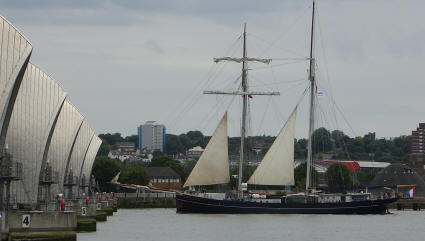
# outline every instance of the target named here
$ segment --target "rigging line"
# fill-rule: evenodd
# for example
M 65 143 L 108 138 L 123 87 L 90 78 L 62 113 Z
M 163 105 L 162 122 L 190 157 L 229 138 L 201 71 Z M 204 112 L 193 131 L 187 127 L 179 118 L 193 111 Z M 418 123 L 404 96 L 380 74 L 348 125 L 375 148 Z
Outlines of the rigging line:
M 320 23 L 320 19 L 318 16 L 317 20 L 318 18 L 319 33 L 321 46 L 325 70 L 326 77 L 325 77 L 328 83 L 329 83 L 330 89 L 330 93 L 333 97 L 333 92 L 331 83 L 330 78 L 328 66 L 326 51 L 326 47 L 322 32 L 321 21 Z
M 265 118 L 266 115 L 269 108 L 272 96 L 269 96 L 266 106 L 265 110 L 264 108 L 264 114 L 263 112 L 262 118 L 259 124 L 257 131 L 255 133 L 260 133 L 261 130 L 260 129 L 263 125 Z M 261 134 L 257 134 L 259 135 Z
M 337 139 L 339 136 L 340 140 L 339 138 L 337 141 L 341 141 L 342 139 L 342 143 L 340 142 L 339 143 L 343 150 L 343 151 L 346 155 L 348 160 L 351 160 L 350 154 L 349 153 L 348 148 L 344 139 L 343 136 L 341 137 L 337 134 Z M 338 127 L 336 115 L 334 112 L 334 117 L 336 122 L 337 128 L 335 129 L 339 129 Z M 330 108 L 333 109 L 335 108 Z
M 351 130 L 356 137 L 357 135 L 356 133 L 346 118 L 342 111 L 336 103 L 336 102 L 333 101 L 334 104 L 336 108 L 339 112 L 348 126 Z
M 215 72 L 217 68 L 217 66 L 216 64 L 212 64 L 209 70 L 203 79 L 205 79 L 206 80 L 202 81 L 197 82 L 197 83 L 192 90 L 186 97 L 182 103 L 185 103 L 191 99 L 193 95 L 197 95 L 199 91 L 198 92 L 198 88 L 201 89 L 202 89 L 202 86 L 205 85 L 206 82 L 210 81 L 212 76 L 213 76 L 213 72 Z M 186 106 L 185 104 L 184 106 Z
M 288 60 L 295 61 L 308 61 L 311 59 L 307 57 L 301 57 L 299 58 L 270 58 L 274 61 L 284 61 Z
M 284 81 L 278 81 L 269 83 L 265 83 L 261 85 L 254 85 L 250 87 L 270 86 L 269 85 L 287 84 L 294 83 L 298 83 L 302 81 L 303 82 L 307 79 L 305 78 L 301 78 L 299 79 L 287 81 L 286 80 Z
M 230 86 L 236 83 L 238 83 L 242 76 L 242 74 L 241 73 L 237 73 L 237 74 L 230 77 L 224 80 L 220 83 L 219 82 L 218 86 L 226 86 L 223 88 L 227 88 L 227 86 Z M 224 84 L 228 83 L 227 84 L 227 85 Z M 232 80 L 231 82 L 229 81 Z
M 336 132 L 336 141 L 339 145 L 340 147 L 346 155 L 347 159 L 349 160 L 351 159 L 342 131 L 342 137 L 341 134 L 338 132 Z M 338 120 L 336 116 L 335 107 L 333 107 L 332 103 L 330 99 L 328 99 L 329 105 L 334 108 L 331 108 L 330 109 L 336 125 L 336 130 L 337 130 L 341 129 L 339 127 Z
M 222 97 L 216 96 L 217 101 L 215 102 L 214 107 L 210 109 L 210 110 L 198 124 L 198 128 L 202 130 L 205 130 L 208 124 L 214 121 L 212 120 L 217 117 L 217 113 L 219 108 L 217 107 L 219 106 L 221 101 L 225 101 L 221 99 L 224 97 Z M 221 98 L 220 99 L 220 100 L 217 99 Z
M 305 83 L 305 82 L 300 80 L 300 81 L 295 82 L 294 80 L 293 85 L 287 88 L 283 91 L 280 91 L 280 95 L 282 96 L 282 94 L 287 92 Z M 273 84 L 267 84 L 262 81 L 259 79 L 255 77 L 252 77 L 252 74 L 251 77 L 251 78 L 263 84 L 261 85 L 255 85 L 256 87 L 263 86 L 269 86 Z M 272 91 L 274 89 L 267 88 L 268 91 Z M 304 79 L 305 81 L 305 78 Z
M 274 41 L 272 41 L 268 48 L 263 52 L 266 53 L 277 43 L 279 39 L 283 40 L 294 26 L 302 19 L 311 8 L 311 6 L 309 6 L 303 11 L 305 12 L 301 12 L 297 19 L 290 24 L 288 29 L 277 37 Z M 304 55 L 300 55 L 298 56 L 302 56 Z
M 287 62 L 285 63 L 272 65 L 260 67 L 251 68 L 250 70 L 252 71 L 253 70 L 258 70 L 267 69 L 271 67 L 277 67 L 286 66 L 288 65 L 301 63 L 305 62 L 304 60 L 302 61 L 297 61 Z
M 278 119 L 284 120 L 283 115 L 279 108 L 278 109 L 278 105 L 273 97 L 272 99 L 271 97 L 271 101 L 274 106 L 274 107 L 276 110 L 274 113 L 277 115 Z M 307 87 L 301 95 L 296 105 L 298 106 L 299 104 L 305 96 L 306 95 L 308 90 L 310 89 L 309 84 L 308 82 Z M 286 90 L 289 91 L 289 89 Z
M 280 40 L 287 36 L 287 35 L 292 29 L 306 14 L 311 8 L 311 6 L 308 6 L 295 20 L 290 23 L 288 29 L 287 29 L 280 34 L 276 39 L 270 42 L 261 38 L 262 37 L 256 36 L 256 37 L 263 41 L 267 43 L 269 43 L 269 47 L 263 52 L 264 54 L 268 51 Z
M 249 136 L 252 135 L 252 126 L 251 109 L 251 102 L 248 98 L 247 116 L 248 127 L 247 130 L 247 136 L 246 134 L 247 140 Z M 246 144 L 248 148 L 248 140 L 246 143 Z M 248 150 L 247 147 L 246 150 Z
M 210 80 L 214 79 L 218 78 L 220 74 L 221 74 L 223 69 L 228 65 L 230 65 L 230 63 L 226 61 L 224 62 L 222 62 L 218 63 L 220 69 L 219 70 L 221 71 L 217 71 L 214 76 L 211 77 Z M 212 81 L 208 81 L 210 82 L 206 84 L 203 87 L 203 89 L 207 88 L 211 82 Z M 238 51 L 240 50 L 235 48 L 233 51 L 233 54 L 231 54 L 232 57 L 233 55 L 236 51 Z M 217 66 L 217 63 L 216 64 Z
M 287 49 L 280 47 L 275 47 L 285 52 L 289 52 L 294 55 L 302 58 L 304 55 L 294 52 L 293 50 Z M 249 34 L 251 38 L 252 37 L 257 38 L 257 39 L 262 41 L 266 43 L 267 44 L 271 45 L 271 42 L 264 39 L 254 34 Z M 259 52 L 261 53 L 260 56 L 263 54 L 264 54 L 272 47 L 268 47 Z
M 323 39 L 322 29 L 321 25 L 320 18 L 318 18 L 319 33 L 321 42 L 322 51 L 325 68 L 325 73 L 326 79 L 329 84 L 329 89 L 330 98 L 333 103 L 343 117 L 345 121 L 355 136 L 357 136 L 355 133 L 354 129 L 351 126 L 348 121 L 345 117 L 340 109 L 336 104 L 336 102 L 333 95 L 332 85 L 330 79 L 329 71 L 327 61 L 327 57 L 325 49 L 324 38 Z M 335 116 L 335 121 L 338 127 L 337 121 L 336 114 Z
M 175 125 L 178 121 L 174 121 L 180 119 L 180 117 L 194 105 L 193 101 L 198 99 L 197 96 L 198 89 L 201 90 L 206 87 L 213 78 L 213 76 L 218 76 L 217 72 L 218 72 L 223 69 L 225 65 L 221 65 L 217 68 L 215 63 L 210 67 L 210 69 L 204 78 L 206 80 L 198 82 L 194 87 L 193 89 L 187 97 L 181 102 L 183 107 L 182 111 L 179 111 L 170 125 L 171 126 Z M 226 52 L 226 54 L 227 54 L 232 51 L 243 35 L 241 34 L 232 44 Z M 172 119 L 172 114 L 166 119 Z M 183 104 L 187 102 L 189 103 L 185 104 Z
M 172 123 L 175 125 L 177 124 L 179 120 L 181 120 L 184 115 L 199 102 L 199 100 L 202 95 L 200 90 L 204 89 L 208 84 L 212 78 L 209 78 L 201 87 L 198 94 L 195 93 L 192 98 L 186 105 L 183 109 L 183 110 L 179 112 L 175 118 Z M 221 65 L 219 68 L 223 69 L 225 65 Z
M 275 73 L 275 71 L 272 65 L 270 68 L 272 76 L 274 82 L 278 81 L 277 80 Z
M 199 122 L 199 126 L 204 130 L 212 118 L 214 118 L 215 115 L 216 117 L 216 110 L 218 110 L 218 106 L 221 105 L 223 106 L 223 102 L 224 103 L 226 98 L 225 96 L 217 95 L 217 102 L 212 110 L 213 111 L 211 111 Z M 226 111 L 230 109 L 230 107 L 234 101 L 236 96 L 235 94 L 230 100 L 229 105 L 228 103 L 227 108 L 225 108 Z

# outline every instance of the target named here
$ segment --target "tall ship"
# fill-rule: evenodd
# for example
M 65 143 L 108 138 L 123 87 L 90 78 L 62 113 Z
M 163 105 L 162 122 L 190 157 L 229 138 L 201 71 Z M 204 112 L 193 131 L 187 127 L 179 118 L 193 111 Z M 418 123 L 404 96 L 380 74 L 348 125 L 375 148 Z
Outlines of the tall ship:
M 247 57 L 246 42 L 246 23 L 244 27 L 243 40 L 243 53 L 242 58 L 225 57 L 213 59 L 215 62 L 226 61 L 234 61 L 242 64 L 241 85 L 241 91 L 204 91 L 204 94 L 240 95 L 242 99 L 242 113 L 240 154 L 237 189 L 231 192 L 223 193 L 198 193 L 188 192 L 176 194 L 176 205 L 177 213 L 197 213 L 238 214 L 246 213 L 257 214 L 381 214 L 387 213 L 387 205 L 398 200 L 396 196 L 376 197 L 369 192 L 351 193 L 346 192 L 326 194 L 316 191 L 312 184 L 313 155 L 312 142 L 315 119 L 315 104 L 317 93 L 315 74 L 315 60 L 313 53 L 315 4 L 313 0 L 310 45 L 309 70 L 309 78 L 310 84 L 308 145 L 306 183 L 305 192 L 293 194 L 279 195 L 262 195 L 248 192 L 246 188 L 250 185 L 285 186 L 294 184 L 294 143 L 297 112 L 297 105 L 293 110 L 288 119 L 260 163 L 246 183 L 243 183 L 243 164 L 247 161 L 246 136 L 248 99 L 255 95 L 279 95 L 279 92 L 257 92 L 249 90 L 247 81 L 248 63 L 254 61 L 268 64 L 272 59 L 260 59 Z M 183 187 L 197 187 L 205 185 L 225 184 L 230 182 L 228 147 L 227 111 L 222 118 L 203 152 L 186 181 Z

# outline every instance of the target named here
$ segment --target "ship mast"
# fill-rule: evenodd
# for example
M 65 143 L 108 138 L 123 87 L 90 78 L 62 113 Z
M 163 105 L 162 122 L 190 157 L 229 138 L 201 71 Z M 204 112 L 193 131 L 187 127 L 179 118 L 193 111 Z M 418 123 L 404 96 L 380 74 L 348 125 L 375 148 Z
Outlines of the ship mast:
M 223 61 L 231 61 L 239 63 L 242 63 L 242 84 L 241 82 L 242 91 L 204 91 L 204 94 L 213 94 L 236 95 L 241 95 L 243 102 L 242 116 L 241 131 L 241 137 L 240 156 L 238 178 L 238 189 L 239 199 L 243 198 L 242 182 L 243 172 L 243 163 L 246 162 L 246 158 L 247 158 L 245 145 L 246 137 L 246 121 L 248 104 L 248 100 L 249 96 L 258 95 L 280 95 L 280 92 L 250 92 L 248 88 L 247 76 L 248 66 L 248 62 L 252 62 L 254 61 L 263 63 L 268 64 L 271 62 L 271 59 L 267 59 L 251 58 L 247 57 L 246 38 L 246 23 L 244 24 L 243 41 L 243 53 L 242 58 L 227 57 L 217 58 L 213 61 L 217 63 Z
M 315 60 L 313 56 L 314 29 L 315 3 L 313 0 L 312 19 L 311 26 L 311 31 L 310 54 L 310 60 L 309 75 L 310 85 L 311 83 L 310 90 L 310 104 L 309 123 L 308 146 L 307 164 L 306 187 L 306 198 L 309 193 L 311 185 L 311 178 L 312 164 L 313 158 L 312 143 L 314 128 L 314 115 L 315 95 L 316 91 L 315 76 Z
M 240 197 L 244 196 L 243 195 L 242 185 L 243 169 L 243 164 L 246 160 L 245 140 L 246 130 L 246 116 L 248 101 L 248 96 L 246 95 L 242 95 L 243 100 L 242 117 L 241 129 L 240 152 L 239 170 L 238 175 L 238 189 Z M 246 47 L 246 23 L 244 24 L 243 43 L 243 51 L 242 74 L 242 89 L 243 93 L 248 91 L 247 81 L 246 77 L 247 77 L 247 68 L 246 56 L 247 52 Z

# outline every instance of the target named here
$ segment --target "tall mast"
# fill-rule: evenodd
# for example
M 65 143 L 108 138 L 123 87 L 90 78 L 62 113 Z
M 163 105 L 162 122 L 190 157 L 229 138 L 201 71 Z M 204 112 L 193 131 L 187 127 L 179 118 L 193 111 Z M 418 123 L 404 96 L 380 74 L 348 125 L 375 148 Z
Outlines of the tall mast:
M 214 62 L 218 63 L 222 61 L 229 61 L 238 63 L 242 63 L 242 91 L 204 91 L 203 94 L 211 94 L 234 95 L 241 95 L 243 100 L 242 118 L 241 129 L 241 137 L 240 158 L 239 165 L 238 182 L 238 186 L 239 198 L 243 198 L 242 184 L 243 168 L 243 164 L 246 159 L 245 138 L 246 140 L 246 123 L 248 100 L 248 96 L 261 95 L 280 95 L 280 92 L 252 92 L 248 91 L 247 74 L 248 69 L 247 68 L 248 62 L 257 62 L 261 63 L 268 64 L 273 60 L 267 59 L 253 58 L 247 57 L 246 36 L 246 23 L 244 24 L 243 41 L 243 53 L 242 58 L 228 57 L 214 58 Z
M 240 197 L 243 197 L 242 183 L 243 169 L 243 164 L 245 161 L 246 153 L 245 147 L 246 117 L 248 97 L 247 95 L 242 95 L 243 103 L 242 116 L 241 131 L 241 135 L 240 158 L 239 164 L 238 183 L 238 189 Z M 243 43 L 243 51 L 242 74 L 242 91 L 244 92 L 248 92 L 247 78 L 247 70 L 246 72 L 247 67 L 246 56 L 247 56 L 246 43 L 246 23 L 244 24 Z
M 315 62 L 313 56 L 314 29 L 315 2 L 313 1 L 312 18 L 311 28 L 311 32 L 310 55 L 310 59 L 309 78 L 311 86 L 310 87 L 310 100 L 309 127 L 308 146 L 307 165 L 306 188 L 306 194 L 308 196 L 311 185 L 311 175 L 313 155 L 312 150 L 312 141 L 314 129 L 314 116 L 315 94 Z

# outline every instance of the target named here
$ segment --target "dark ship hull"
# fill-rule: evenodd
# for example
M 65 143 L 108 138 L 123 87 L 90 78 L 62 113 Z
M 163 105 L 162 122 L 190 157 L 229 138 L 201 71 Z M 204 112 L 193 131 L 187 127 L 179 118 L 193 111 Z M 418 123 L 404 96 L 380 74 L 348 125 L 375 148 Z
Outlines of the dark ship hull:
M 378 200 L 371 200 L 347 202 L 329 203 L 277 203 L 257 202 L 230 200 L 218 200 L 182 194 L 176 194 L 176 203 L 177 213 L 198 213 L 221 214 L 385 214 L 387 211 L 387 204 L 397 201 L 398 198 L 393 198 Z

